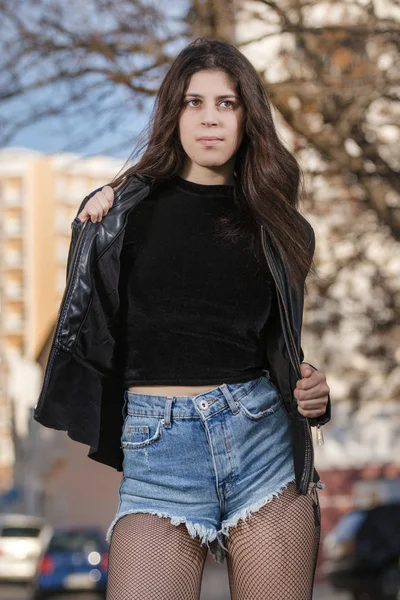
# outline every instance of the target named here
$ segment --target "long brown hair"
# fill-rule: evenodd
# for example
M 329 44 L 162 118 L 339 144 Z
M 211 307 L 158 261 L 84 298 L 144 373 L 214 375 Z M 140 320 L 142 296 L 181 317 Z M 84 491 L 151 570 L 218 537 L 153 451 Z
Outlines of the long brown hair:
M 249 60 L 236 48 L 227 42 L 215 39 L 198 38 L 181 51 L 168 70 L 158 91 L 150 120 L 141 137 L 128 162 L 134 161 L 144 149 L 143 154 L 133 166 L 122 169 L 110 185 L 115 188 L 128 176 L 139 174 L 162 180 L 167 180 L 182 172 L 187 156 L 179 140 L 178 120 L 184 105 L 184 98 L 191 76 L 199 70 L 212 69 L 224 71 L 230 78 L 245 108 L 243 140 L 236 154 L 234 196 L 236 209 L 229 217 L 221 219 L 222 232 L 227 238 L 234 239 L 245 236 L 256 253 L 261 251 L 261 224 L 266 229 L 271 241 L 282 257 L 292 285 L 300 291 L 312 263 L 308 243 L 309 237 L 304 230 L 304 218 L 300 217 L 298 209 L 300 194 L 303 182 L 303 175 L 296 159 L 278 137 L 271 112 L 270 102 L 262 80 Z

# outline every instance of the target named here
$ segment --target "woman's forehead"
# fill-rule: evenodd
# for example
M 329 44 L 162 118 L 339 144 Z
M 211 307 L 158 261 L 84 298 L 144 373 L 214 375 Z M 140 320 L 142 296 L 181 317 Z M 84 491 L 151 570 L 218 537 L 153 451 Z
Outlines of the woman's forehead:
M 206 91 L 209 93 L 218 88 L 215 94 L 226 94 L 231 93 L 235 95 L 236 89 L 236 85 L 225 71 L 217 70 L 202 70 L 193 74 L 189 79 L 186 93 L 191 92 L 201 95 L 204 95 Z

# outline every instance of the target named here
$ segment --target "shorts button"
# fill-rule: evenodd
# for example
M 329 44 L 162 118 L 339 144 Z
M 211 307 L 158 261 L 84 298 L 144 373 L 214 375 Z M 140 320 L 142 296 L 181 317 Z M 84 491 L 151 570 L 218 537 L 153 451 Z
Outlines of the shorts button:
M 201 409 L 206 410 L 208 407 L 208 402 L 205 400 L 201 400 L 199 404 L 199 405 Z

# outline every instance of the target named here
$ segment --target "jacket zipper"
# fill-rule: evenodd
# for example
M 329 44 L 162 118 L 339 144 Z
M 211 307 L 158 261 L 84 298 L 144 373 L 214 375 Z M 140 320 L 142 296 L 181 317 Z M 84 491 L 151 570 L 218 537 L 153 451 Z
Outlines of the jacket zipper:
M 56 322 L 56 326 L 52 342 L 50 355 L 47 364 L 45 376 L 42 388 L 41 397 L 34 409 L 37 414 L 39 413 L 48 385 L 52 368 L 56 353 L 56 348 L 55 341 L 61 326 L 61 321 L 60 317 L 70 295 L 72 285 L 73 275 L 76 270 L 76 258 L 78 251 L 82 245 L 83 233 L 86 228 L 88 221 L 84 221 L 82 228 L 78 238 L 73 256 L 71 258 L 71 268 L 64 292 L 57 315 Z
M 288 331 L 297 363 L 298 371 L 301 378 L 301 364 L 292 332 L 285 302 L 284 303 L 283 295 L 267 254 L 264 236 L 264 228 L 261 224 L 261 239 L 263 251 L 271 273 L 274 279 L 276 287 L 281 299 L 284 310 L 286 321 Z M 307 478 L 305 480 L 306 474 L 303 474 L 301 483 L 305 483 L 303 490 L 307 491 L 311 479 L 311 475 L 314 470 L 314 458 L 313 441 L 311 428 L 307 417 L 304 422 L 306 423 L 306 427 L 308 431 L 308 436 L 306 436 L 306 462 L 311 453 L 311 469 L 308 470 Z

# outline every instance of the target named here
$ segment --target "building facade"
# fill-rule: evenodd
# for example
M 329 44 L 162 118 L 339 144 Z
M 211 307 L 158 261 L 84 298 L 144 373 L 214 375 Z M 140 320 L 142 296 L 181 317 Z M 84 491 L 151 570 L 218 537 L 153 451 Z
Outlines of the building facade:
M 78 155 L 66 153 L 56 154 L 46 154 L 23 148 L 2 148 L 0 152 L 0 403 L 0 492 L 12 486 L 16 438 L 22 440 L 27 436 L 30 411 L 36 403 L 40 388 L 42 372 L 37 362 L 53 329 L 66 280 L 66 266 L 71 230 L 71 223 L 77 212 L 80 202 L 89 192 L 110 182 L 118 172 L 122 165 L 121 161 L 105 156 L 84 158 Z M 13 418 L 15 423 L 13 435 Z

